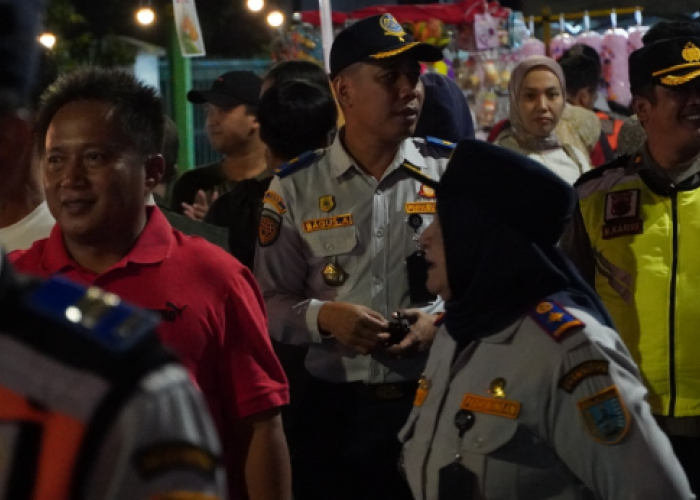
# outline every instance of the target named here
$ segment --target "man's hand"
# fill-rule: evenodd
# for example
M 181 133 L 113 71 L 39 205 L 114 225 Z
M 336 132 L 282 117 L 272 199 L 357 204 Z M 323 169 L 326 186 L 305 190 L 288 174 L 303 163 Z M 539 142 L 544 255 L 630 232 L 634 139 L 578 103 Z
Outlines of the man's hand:
M 390 346 L 385 351 L 390 355 L 397 358 L 408 357 L 414 357 L 431 346 L 435 337 L 438 328 L 435 326 L 436 316 L 428 314 L 419 309 L 406 309 L 399 312 L 410 319 L 411 324 L 410 331 L 400 343 Z
M 184 215 L 194 220 L 203 221 L 210 207 L 206 194 L 203 190 L 199 190 L 196 194 L 193 204 L 182 203 L 183 211 Z M 211 203 L 212 203 L 217 199 L 219 195 L 217 191 L 214 191 Z
M 325 334 L 331 335 L 342 344 L 361 354 L 369 354 L 388 340 L 389 336 L 386 332 L 389 322 L 378 313 L 364 306 L 341 302 L 328 302 L 321 307 L 318 317 L 318 324 L 321 331 Z

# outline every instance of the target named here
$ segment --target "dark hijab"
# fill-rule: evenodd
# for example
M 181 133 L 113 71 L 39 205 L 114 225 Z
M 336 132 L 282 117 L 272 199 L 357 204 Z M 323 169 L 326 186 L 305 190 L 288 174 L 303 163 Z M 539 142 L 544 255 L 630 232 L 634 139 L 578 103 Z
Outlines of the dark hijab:
M 424 73 L 420 78 L 424 85 L 424 99 L 415 132 L 413 137 L 426 137 L 430 136 L 452 142 L 456 142 L 468 138 L 474 138 L 474 127 L 470 110 L 463 92 L 453 80 L 436 73 Z
M 457 146 L 447 169 L 437 187 L 437 212 L 442 229 L 451 299 L 446 302 L 445 323 L 450 334 L 461 343 L 497 333 L 520 318 L 544 299 L 550 298 L 565 306 L 572 306 L 585 310 L 607 326 L 612 326 L 612 321 L 600 300 L 556 245 L 570 218 L 576 200 L 574 190 L 557 176 L 538 163 L 519 154 L 481 141 L 465 140 Z

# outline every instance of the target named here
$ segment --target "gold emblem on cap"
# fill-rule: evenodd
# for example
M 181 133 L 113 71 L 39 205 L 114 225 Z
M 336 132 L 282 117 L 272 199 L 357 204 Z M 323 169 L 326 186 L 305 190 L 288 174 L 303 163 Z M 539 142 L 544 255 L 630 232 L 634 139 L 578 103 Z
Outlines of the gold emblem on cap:
M 504 389 L 506 385 L 506 380 L 500 377 L 493 380 L 490 384 L 488 392 L 495 397 L 501 398 L 505 398 L 505 393 Z
M 391 14 L 384 14 L 380 19 L 380 25 L 385 32 L 386 35 L 392 36 L 396 36 L 401 42 L 405 41 L 403 37 L 407 35 L 406 34 L 402 27 Z
M 682 58 L 688 62 L 700 62 L 700 49 L 691 42 L 688 42 L 682 52 Z

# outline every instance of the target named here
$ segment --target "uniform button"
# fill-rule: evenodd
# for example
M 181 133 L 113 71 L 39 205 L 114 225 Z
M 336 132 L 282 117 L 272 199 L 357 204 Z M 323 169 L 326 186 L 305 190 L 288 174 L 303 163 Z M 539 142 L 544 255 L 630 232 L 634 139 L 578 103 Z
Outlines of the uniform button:
M 332 251 L 334 247 L 333 244 L 329 243 L 328 242 L 325 246 L 325 249 L 329 251 Z
M 379 277 L 375 277 L 374 280 L 375 284 L 378 285 L 382 285 L 383 283 L 383 279 Z
M 479 437 L 473 441 L 473 447 L 476 448 L 481 448 L 483 444 L 484 440 L 483 438 Z
M 376 234 L 376 237 L 379 238 L 383 237 L 384 232 L 383 231 L 382 229 L 378 229 L 375 234 Z

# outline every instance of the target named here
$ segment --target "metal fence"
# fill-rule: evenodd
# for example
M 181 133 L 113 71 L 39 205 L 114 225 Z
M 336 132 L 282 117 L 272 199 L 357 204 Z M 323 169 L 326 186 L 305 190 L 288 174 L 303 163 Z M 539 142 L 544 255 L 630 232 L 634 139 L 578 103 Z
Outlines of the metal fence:
M 273 63 L 268 59 L 230 60 L 207 60 L 193 59 L 191 64 L 192 83 L 190 89 L 201 90 L 209 89 L 216 78 L 227 71 L 251 71 L 260 75 L 264 74 Z M 193 125 L 195 156 L 195 166 L 215 162 L 222 156 L 210 147 L 205 130 L 205 121 L 204 106 L 194 105 L 193 110 Z M 160 86 L 168 114 L 172 117 L 172 83 L 170 67 L 166 58 L 160 61 Z

